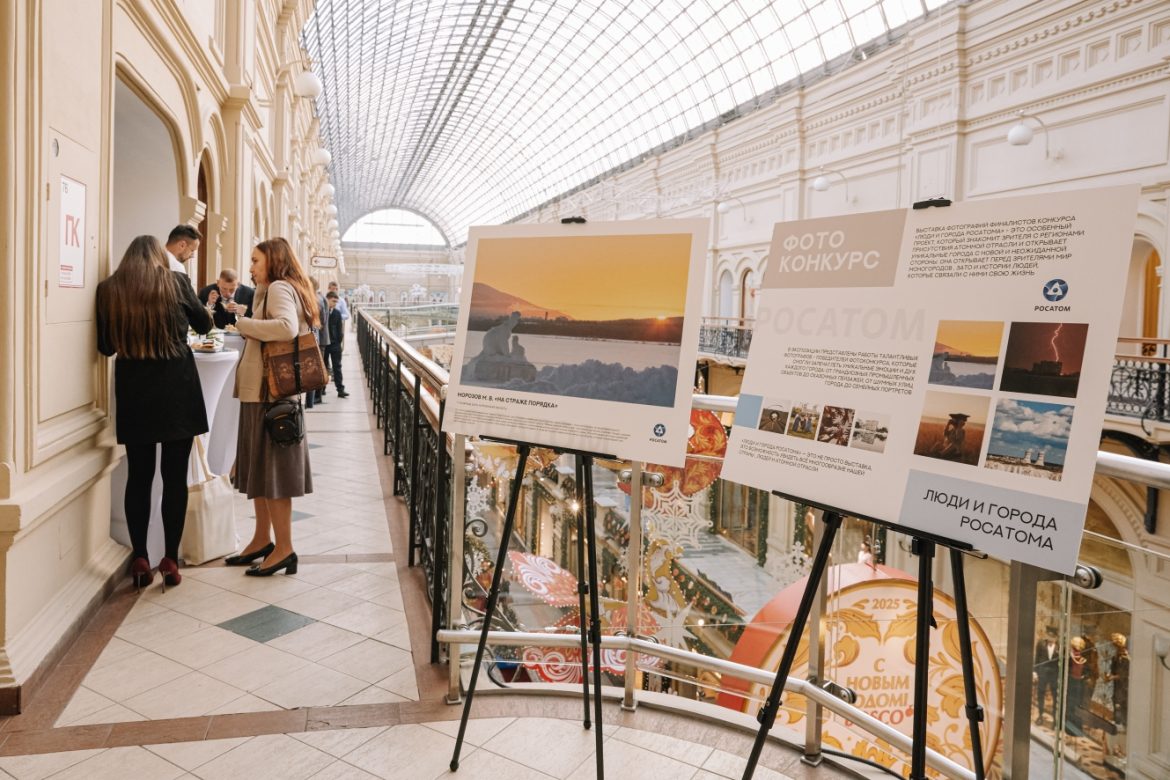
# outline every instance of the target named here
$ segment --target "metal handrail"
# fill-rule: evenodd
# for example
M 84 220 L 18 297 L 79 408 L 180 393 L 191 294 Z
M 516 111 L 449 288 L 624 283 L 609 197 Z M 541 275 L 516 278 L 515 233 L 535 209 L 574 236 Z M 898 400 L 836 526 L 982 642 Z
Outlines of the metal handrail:
M 774 678 L 766 671 L 686 650 L 668 647 L 629 636 L 602 637 L 602 647 L 627 650 L 628 664 L 636 665 L 636 654 L 647 655 L 733 676 L 769 686 Z M 392 360 L 402 360 L 402 369 L 412 381 L 405 382 L 408 393 L 413 386 L 413 372 L 417 372 L 430 392 L 424 393 L 424 413 L 431 425 L 438 425 L 438 400 L 446 393 L 450 377 L 449 372 L 420 354 L 410 345 L 372 317 L 361 312 L 379 338 L 387 343 Z M 806 696 L 810 701 L 844 717 L 868 733 L 908 753 L 912 749 L 911 738 L 818 687 L 815 682 L 788 678 L 785 689 Z M 1153 488 L 1170 490 L 1170 464 L 1098 450 L 1095 469 L 1098 475 L 1126 480 Z M 451 487 L 451 537 L 447 541 L 451 548 L 449 581 L 454 586 L 462 577 L 463 479 L 453 479 Z M 448 702 L 459 701 L 460 690 L 458 646 L 478 642 L 479 632 L 452 628 L 439 630 L 435 636 L 440 643 L 451 645 Z M 575 635 L 494 631 L 489 633 L 489 642 L 498 645 L 577 646 L 581 638 Z M 735 412 L 738 398 L 729 396 L 695 394 L 691 408 L 721 413 Z M 928 748 L 927 764 L 947 776 L 954 778 L 974 778 L 974 773 Z M 447 437 L 455 474 L 463 473 L 468 440 L 462 435 Z M 459 619 L 458 587 L 451 587 L 448 614 L 453 622 Z M 638 613 L 635 605 L 627 613 L 632 616 Z M 1128 360 L 1136 356 L 1118 356 Z M 630 676 L 627 669 L 627 690 Z
M 770 687 L 774 681 L 774 676 L 761 669 L 629 636 L 602 635 L 601 646 L 605 649 L 622 650 L 676 662 Z M 874 736 L 908 753 L 912 747 L 912 738 L 824 690 L 812 682 L 788 676 L 784 687 L 786 691 L 807 697 L 823 707 L 861 727 Z M 488 643 L 495 646 L 580 647 L 580 635 L 532 632 L 488 631 Z M 927 766 L 957 780 L 975 780 L 975 773 L 927 747 Z M 444 630 L 438 632 L 439 643 L 457 645 L 478 643 L 480 636 L 479 630 Z
M 393 347 L 396 354 L 402 358 L 404 364 L 417 374 L 438 393 L 449 384 L 449 373 L 438 364 L 426 357 L 384 325 L 372 317 L 363 310 L 360 315 Z

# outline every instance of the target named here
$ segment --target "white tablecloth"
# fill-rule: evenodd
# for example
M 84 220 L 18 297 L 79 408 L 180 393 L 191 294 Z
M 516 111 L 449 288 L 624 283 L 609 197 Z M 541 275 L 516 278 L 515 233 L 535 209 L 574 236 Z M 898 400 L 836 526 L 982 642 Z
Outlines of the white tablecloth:
M 233 396 L 235 370 L 240 354 L 229 346 L 223 352 L 202 354 L 196 353 L 195 358 L 199 373 L 210 430 L 203 438 L 211 470 L 217 474 L 228 474 L 235 460 L 240 404 Z
M 228 473 L 235 459 L 239 411 L 239 402 L 233 397 L 234 377 L 241 344 L 238 338 L 229 339 L 224 351 L 217 353 L 195 353 L 196 365 L 200 380 L 210 431 L 202 436 L 212 470 L 219 474 Z M 124 498 L 127 474 L 126 462 L 123 457 L 111 475 L 111 537 L 123 545 L 130 546 L 124 508 Z M 161 478 L 158 468 L 159 457 L 156 453 L 156 469 L 152 491 L 152 507 L 148 535 L 148 550 L 152 563 L 157 563 L 165 553 L 161 513 Z M 198 469 L 189 467 L 188 484 L 201 480 Z

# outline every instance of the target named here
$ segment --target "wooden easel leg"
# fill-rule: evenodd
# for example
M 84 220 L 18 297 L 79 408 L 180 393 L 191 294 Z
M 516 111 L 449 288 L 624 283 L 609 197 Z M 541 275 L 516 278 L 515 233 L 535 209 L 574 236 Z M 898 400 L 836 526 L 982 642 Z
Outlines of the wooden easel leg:
M 576 544 L 578 568 L 579 623 L 581 646 L 580 655 L 583 698 L 583 728 L 591 729 L 590 700 L 590 688 L 588 668 L 588 623 L 586 607 L 586 597 L 590 587 L 586 575 L 587 570 L 585 562 L 586 548 L 586 528 L 585 517 L 586 505 L 582 457 L 578 455 L 575 459 L 576 487 L 576 499 L 578 506 L 576 514 L 577 536 Z
M 598 578 L 595 524 L 595 511 L 592 476 L 593 458 L 588 455 L 580 455 L 579 459 L 584 477 L 584 506 L 588 547 L 588 564 L 590 597 L 589 640 L 592 645 L 593 657 L 594 697 L 594 719 L 597 726 L 595 733 L 595 745 L 596 777 L 600 780 L 604 779 L 603 733 L 603 724 L 601 686 L 602 665 L 601 656 L 601 627 L 599 602 L 601 597 L 601 590 Z
M 959 634 L 960 648 L 966 703 L 965 710 L 969 722 L 972 751 L 972 762 L 976 780 L 984 780 L 985 773 L 981 741 L 980 726 L 984 719 L 984 712 L 978 701 L 978 694 L 975 681 L 973 651 L 970 632 L 969 614 L 966 597 L 963 552 L 952 549 L 950 553 L 955 596 L 957 626 Z
M 929 673 L 930 632 L 933 624 L 933 562 L 936 544 L 932 541 L 914 538 L 912 551 L 919 556 L 918 595 L 913 702 L 913 720 L 910 780 L 926 780 L 927 714 L 927 704 Z
M 459 758 L 466 730 L 469 715 L 491 625 L 497 605 L 502 574 L 506 563 L 509 543 L 512 533 L 526 464 L 530 451 L 530 445 L 520 444 L 518 448 L 518 465 L 511 488 L 500 540 L 496 564 L 488 596 L 483 625 L 477 647 L 475 659 L 460 721 L 460 725 L 450 766 L 451 771 L 457 771 L 459 766 Z
M 758 715 L 760 726 L 742 778 L 748 780 L 753 777 L 768 733 L 774 723 L 780 704 L 785 682 L 789 674 L 821 580 L 825 571 L 835 537 L 841 525 L 842 517 L 839 513 L 826 511 L 823 516 L 824 532 L 819 546 L 816 552 L 802 599 L 790 628 L 788 637 L 772 688 L 764 705 Z

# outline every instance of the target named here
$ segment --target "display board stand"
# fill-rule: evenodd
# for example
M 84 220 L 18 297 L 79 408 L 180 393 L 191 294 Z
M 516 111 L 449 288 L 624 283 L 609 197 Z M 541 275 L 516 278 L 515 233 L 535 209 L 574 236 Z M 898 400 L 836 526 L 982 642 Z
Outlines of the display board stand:
M 972 762 L 977 780 L 985 780 L 979 724 L 983 721 L 983 710 L 977 699 L 963 565 L 963 553 L 972 549 L 971 545 L 873 518 L 863 517 L 867 520 L 912 537 L 912 550 L 919 558 L 914 681 L 910 780 L 926 780 L 927 713 L 930 631 L 936 624 L 933 617 L 933 561 L 938 545 L 949 549 L 954 582 L 956 614 L 966 703 L 965 710 L 969 722 L 972 751 Z M 824 529 L 797 612 L 793 619 L 784 651 L 770 693 L 757 715 L 760 725 L 742 780 L 750 780 L 753 776 L 768 733 L 774 725 L 785 683 L 791 670 L 801 637 L 828 563 L 833 543 L 845 514 L 851 514 L 837 508 L 818 504 L 774 490 L 774 495 L 822 510 Z
M 581 622 L 581 662 L 584 729 L 591 729 L 589 669 L 589 646 L 592 644 L 594 685 L 593 702 L 594 706 L 596 778 L 604 778 L 601 685 L 601 632 L 595 527 L 596 513 L 593 497 L 592 467 L 594 458 L 615 460 L 615 456 L 550 447 L 546 447 L 558 454 L 574 454 L 576 467 L 577 525 L 577 550 L 579 563 L 587 563 L 588 583 L 578 578 L 579 613 Z M 530 443 L 482 437 L 486 440 L 517 446 L 518 463 L 509 494 L 496 562 L 490 587 L 481 630 L 450 767 L 452 771 L 458 771 L 460 754 L 490 628 L 497 606 L 501 581 L 518 506 L 520 490 L 529 454 L 534 445 Z M 588 633 L 585 626 L 586 595 L 590 595 Z

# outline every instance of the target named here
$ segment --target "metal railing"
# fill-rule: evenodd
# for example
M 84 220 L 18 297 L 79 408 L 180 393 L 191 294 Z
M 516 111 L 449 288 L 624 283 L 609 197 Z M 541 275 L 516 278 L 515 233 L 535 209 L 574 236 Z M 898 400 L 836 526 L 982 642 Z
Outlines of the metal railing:
M 452 474 L 466 475 L 471 445 L 465 437 L 440 434 L 448 374 L 363 312 L 358 325 L 358 338 L 379 425 L 384 431 L 384 452 L 395 459 L 394 491 L 410 505 L 410 562 L 425 567 L 432 606 L 432 663 L 440 659 L 440 646 L 446 646 L 449 666 L 449 703 L 461 700 L 460 648 L 477 642 L 474 617 L 465 623 L 464 586 L 478 574 L 469 564 L 475 551 L 465 555 L 465 534 L 481 538 L 488 532 L 482 520 L 466 517 L 467 478 L 452 479 Z M 1045 581 L 1064 578 L 1036 567 L 1011 564 L 1011 610 L 1003 618 L 1007 627 L 1004 768 L 1011 777 L 1029 777 L 1030 724 L 1032 647 L 1037 613 L 1037 591 Z M 641 608 L 641 587 L 628 588 L 624 635 L 602 637 L 602 648 L 625 651 L 622 689 L 605 689 L 606 696 L 620 696 L 628 709 L 636 706 L 638 698 L 633 679 L 646 670 L 645 659 L 655 659 L 763 685 L 773 681 L 768 671 L 685 649 L 663 645 L 638 636 L 636 620 Z M 809 707 L 804 749 L 807 758 L 819 756 L 821 751 L 820 709 L 836 714 L 874 738 L 909 753 L 909 737 L 846 700 L 848 691 L 814 674 L 810 679 L 788 678 L 785 690 L 805 696 Z M 1160 489 L 1170 489 L 1170 465 L 1099 451 L 1096 473 Z M 488 642 L 494 647 L 575 647 L 581 641 L 576 633 L 491 630 Z M 630 582 L 640 583 L 643 560 L 641 501 L 631 501 L 625 566 Z M 973 778 L 975 773 L 930 748 L 927 765 L 949 778 Z M 735 410 L 735 398 L 695 395 L 693 408 L 719 413 Z M 632 463 L 628 476 L 630 495 L 642 495 L 643 464 Z M 707 707 L 705 715 L 735 723 L 733 712 L 719 707 Z M 1083 570 L 1074 585 L 1094 588 L 1092 570 Z M 1151 554 L 1099 536 L 1098 541 L 1119 546 L 1131 553 Z M 1054 750 L 1062 750 L 1059 729 Z
M 431 662 L 437 662 L 441 652 L 435 633 L 447 622 L 450 585 L 448 557 L 450 551 L 451 517 L 449 507 L 452 479 L 450 439 L 440 429 L 445 402 L 446 372 L 364 311 L 357 318 L 357 339 L 378 426 L 383 432 L 383 454 L 394 457 L 393 493 L 402 497 L 409 507 L 408 554 L 409 565 L 421 564 L 426 574 L 432 610 Z
M 746 360 L 751 341 L 752 334 L 751 319 L 704 317 L 700 327 L 699 352 L 714 355 L 737 359 Z

